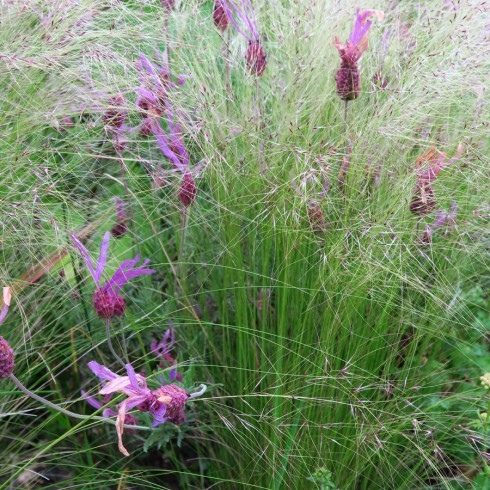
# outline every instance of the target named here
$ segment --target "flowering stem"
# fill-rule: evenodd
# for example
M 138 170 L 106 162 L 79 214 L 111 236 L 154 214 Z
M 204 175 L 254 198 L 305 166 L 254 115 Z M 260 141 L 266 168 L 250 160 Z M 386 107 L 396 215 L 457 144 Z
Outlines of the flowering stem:
M 26 387 L 17 379 L 15 375 L 11 373 L 9 376 L 14 383 L 23 393 L 39 402 L 44 405 L 70 417 L 82 420 L 97 420 L 111 425 L 115 425 L 116 421 L 111 419 L 94 415 L 90 415 L 88 416 L 75 413 L 65 409 L 54 403 L 32 392 Z M 125 428 L 132 429 L 147 430 L 151 430 L 151 428 L 143 426 L 124 425 Z
M 106 335 L 109 348 L 114 357 L 124 366 L 127 364 L 119 357 L 119 356 L 115 351 L 112 344 L 111 337 L 110 326 L 111 328 L 111 319 L 109 318 L 107 319 L 106 320 Z
M 346 128 L 346 133 L 348 129 L 348 110 L 349 104 L 348 106 L 349 101 L 348 100 L 344 100 L 344 121 Z
M 227 30 L 223 33 L 222 40 L 223 57 L 225 65 L 226 83 L 230 98 L 232 97 L 232 92 L 233 92 L 232 88 L 230 71 L 229 58 L 229 47 L 228 49 L 229 30 Z
M 118 149 L 116 151 L 120 165 L 121 179 L 123 183 L 124 190 L 126 199 L 125 199 L 127 207 L 128 215 L 128 220 L 132 226 L 133 222 L 133 216 L 131 204 L 129 187 L 127 181 L 126 177 L 125 166 L 122 154 Z M 133 229 L 134 232 L 134 226 Z
M 179 261 L 181 261 L 183 256 L 184 251 L 184 247 L 186 230 L 188 219 L 188 206 L 184 206 L 183 211 L 182 232 L 181 237 L 181 241 L 179 255 Z

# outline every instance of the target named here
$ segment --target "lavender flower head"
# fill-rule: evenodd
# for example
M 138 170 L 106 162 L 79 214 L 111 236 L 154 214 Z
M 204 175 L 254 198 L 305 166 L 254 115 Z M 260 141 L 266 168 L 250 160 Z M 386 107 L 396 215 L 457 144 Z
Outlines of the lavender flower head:
M 343 45 L 337 36 L 334 42 L 341 58 L 341 65 L 336 75 L 337 93 L 342 100 L 352 100 L 358 97 L 360 93 L 360 76 L 357 63 L 363 53 L 367 49 L 368 41 L 368 35 L 372 22 L 369 18 L 374 15 L 381 21 L 384 19 L 384 12 L 377 10 L 369 10 L 361 11 L 357 8 L 354 28 L 348 41 Z
M 176 367 L 175 369 L 176 360 L 173 355 L 173 352 L 175 344 L 175 331 L 173 326 L 171 323 L 170 326 L 165 332 L 161 341 L 158 343 L 154 339 L 151 344 L 151 351 L 156 357 L 163 358 L 159 365 L 163 368 L 167 367 L 171 368 L 169 378 L 172 383 L 176 379 L 178 381 L 182 381 L 182 375 L 178 373 Z
M 175 0 L 160 0 L 162 6 L 166 11 L 170 11 L 174 9 L 175 7 Z
M 154 419 L 152 428 L 167 421 L 179 425 L 185 421 L 185 415 L 184 411 L 185 405 L 190 396 L 185 390 L 174 385 L 163 386 L 155 390 L 150 390 L 144 377 L 136 373 L 130 364 L 126 365 L 127 376 L 120 376 L 94 361 L 90 361 L 87 366 L 105 384 L 99 393 L 103 395 L 118 393 L 124 394 L 128 397 L 119 404 L 116 422 L 116 427 L 118 438 L 118 447 L 122 454 L 130 456 L 122 441 L 126 412 L 134 408 L 142 412 L 150 412 Z
M 126 101 L 122 93 L 108 99 L 109 105 L 109 109 L 104 113 L 103 121 L 107 128 L 117 132 L 123 127 L 126 117 L 127 111 L 123 109 L 126 105 Z
M 145 268 L 150 259 L 146 259 L 140 267 L 135 267 L 140 258 L 139 254 L 133 259 L 124 260 L 111 278 L 102 286 L 101 280 L 107 260 L 110 237 L 110 233 L 106 232 L 101 243 L 99 259 L 94 267 L 88 251 L 77 237 L 71 232 L 71 237 L 74 245 L 81 253 L 97 288 L 93 295 L 93 302 L 96 313 L 102 318 L 109 319 L 115 316 L 121 316 L 124 312 L 126 307 L 124 298 L 120 296 L 121 289 L 129 280 L 145 274 L 151 274 L 155 272 L 154 270 Z
M 186 208 L 194 202 L 197 192 L 193 174 L 197 172 L 197 167 L 191 170 L 189 156 L 185 147 L 180 126 L 175 117 L 173 109 L 167 99 L 167 90 L 175 88 L 177 85 L 171 81 L 167 50 L 161 55 L 157 52 L 160 64 L 152 63 L 141 53 L 139 67 L 143 81 L 141 86 L 137 87 L 139 106 L 148 113 L 142 124 L 142 129 L 145 134 L 153 133 L 164 156 L 169 160 L 176 170 L 183 174 L 179 191 L 179 199 Z M 162 127 L 160 119 L 161 114 L 165 114 L 168 134 Z M 179 85 L 183 84 L 186 76 L 180 75 L 177 81 Z
M 409 208 L 411 212 L 422 217 L 425 216 L 435 209 L 436 204 L 435 197 L 435 193 L 432 184 L 436 179 L 439 173 L 445 168 L 449 166 L 459 159 L 462 154 L 464 149 L 464 145 L 460 144 L 454 157 L 448 160 L 446 154 L 437 150 L 434 146 L 429 150 L 418 157 L 416 161 L 415 166 L 417 173 L 417 181 L 414 190 L 412 199 Z
M 7 340 L 0 336 L 0 377 L 7 378 L 13 371 L 15 366 L 14 363 L 14 352 L 7 341 Z M 7 315 L 10 304 L 11 298 L 10 287 L 3 287 L 3 306 L 0 312 L 0 326 L 5 319 Z
M 239 34 L 241 34 L 248 42 L 248 46 L 246 56 L 247 67 L 251 73 L 259 77 L 264 73 L 267 63 L 265 54 L 259 37 L 257 20 L 252 6 L 250 0 L 241 0 L 241 7 L 238 7 L 233 0 L 223 0 L 221 2 L 227 17 Z
M 225 9 L 223 0 L 216 0 L 213 10 L 213 19 L 215 26 L 224 32 L 227 28 L 229 24 L 229 20 Z

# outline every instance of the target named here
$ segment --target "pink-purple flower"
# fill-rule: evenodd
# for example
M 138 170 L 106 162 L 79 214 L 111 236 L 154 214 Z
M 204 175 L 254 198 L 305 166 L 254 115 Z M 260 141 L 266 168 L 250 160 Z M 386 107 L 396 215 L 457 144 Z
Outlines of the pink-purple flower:
M 70 233 L 74 245 L 81 253 L 85 261 L 87 267 L 96 285 L 96 289 L 93 295 L 93 302 L 96 313 L 102 318 L 109 319 L 115 316 L 121 316 L 124 312 L 126 307 L 124 298 L 120 294 L 121 288 L 130 280 L 142 275 L 155 273 L 155 271 L 146 267 L 149 263 L 149 259 L 146 259 L 140 267 L 135 267 L 141 258 L 138 254 L 135 258 L 123 261 L 111 278 L 101 285 L 101 280 L 107 261 L 110 238 L 110 233 L 106 232 L 101 243 L 99 257 L 94 267 L 92 260 L 88 251 L 74 233 Z
M 255 14 L 250 0 L 241 0 L 240 8 L 233 0 L 222 0 L 222 6 L 228 18 L 235 28 L 248 42 L 248 46 L 246 56 L 246 61 L 249 71 L 259 77 L 264 73 L 267 63 L 265 53 L 262 46 L 258 32 L 258 26 Z
M 162 358 L 160 365 L 162 368 L 171 367 L 169 376 L 170 382 L 176 381 L 182 381 L 182 375 L 176 371 L 176 360 L 173 353 L 175 345 L 175 330 L 172 324 L 170 324 L 170 328 L 165 331 L 161 341 L 157 343 L 154 339 L 151 344 L 151 351 L 156 356 Z
M 224 0 L 216 0 L 213 10 L 213 19 L 215 26 L 224 32 L 227 28 L 229 24 L 229 20 L 225 10 L 224 4 Z
M 149 412 L 153 417 L 152 428 L 167 421 L 179 425 L 185 421 L 185 405 L 190 396 L 185 390 L 174 385 L 165 385 L 155 390 L 150 390 L 144 377 L 135 373 L 134 368 L 129 364 L 125 365 L 127 376 L 119 376 L 104 366 L 92 361 L 88 363 L 89 369 L 105 384 L 99 393 L 104 396 L 119 393 L 128 396 L 119 405 L 116 422 L 116 427 L 118 438 L 118 447 L 122 454 L 129 457 L 129 453 L 123 445 L 122 438 L 127 411 L 135 408 L 142 412 Z
M 422 217 L 427 215 L 434 210 L 436 205 L 434 189 L 432 185 L 441 171 L 445 168 L 451 165 L 461 157 L 464 149 L 464 145 L 460 144 L 454 157 L 448 160 L 446 153 L 441 152 L 434 146 L 426 152 L 419 156 L 416 161 L 415 166 L 417 174 L 417 179 L 412 198 L 409 208 L 411 212 Z
M 91 406 L 97 410 L 108 404 L 111 400 L 113 396 L 112 394 L 103 396 L 102 402 L 93 397 L 89 395 L 82 389 L 81 394 L 85 401 Z M 126 413 L 124 421 L 124 425 L 138 425 L 138 419 L 133 415 L 129 413 Z M 103 417 L 108 418 L 117 416 L 119 414 L 113 409 L 109 407 L 104 409 L 102 413 Z M 131 429 L 126 431 L 131 434 Z
M 360 93 L 360 76 L 357 63 L 363 53 L 367 49 L 368 41 L 368 35 L 372 22 L 370 19 L 374 14 L 380 21 L 384 19 L 384 12 L 377 10 L 368 10 L 362 11 L 357 8 L 354 28 L 349 39 L 344 45 L 337 36 L 334 42 L 341 58 L 341 65 L 336 75 L 337 93 L 342 100 L 351 100 L 357 98 Z

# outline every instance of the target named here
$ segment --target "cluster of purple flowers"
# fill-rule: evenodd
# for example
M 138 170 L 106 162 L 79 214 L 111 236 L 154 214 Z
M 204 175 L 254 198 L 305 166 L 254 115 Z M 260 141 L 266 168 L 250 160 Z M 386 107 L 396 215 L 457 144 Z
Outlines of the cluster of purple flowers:
M 99 393 L 106 396 L 111 396 L 116 393 L 124 394 L 128 397 L 119 404 L 117 413 L 116 426 L 118 438 L 118 447 L 122 454 L 129 457 L 129 453 L 123 444 L 122 439 L 125 424 L 136 422 L 134 418 L 128 418 L 127 411 L 135 408 L 141 412 L 149 412 L 153 418 L 152 428 L 168 421 L 180 426 L 185 420 L 184 407 L 190 396 L 184 389 L 173 384 L 162 386 L 155 390 L 150 390 L 144 377 L 135 373 L 134 368 L 129 364 L 125 365 L 127 376 L 119 376 L 106 367 L 92 360 L 88 365 L 89 369 L 103 382 L 103 387 Z M 88 402 L 96 408 L 102 408 L 101 404 L 92 398 L 87 398 Z M 115 412 L 111 409 L 105 412 L 104 416 L 112 416 Z
M 138 94 L 137 105 L 141 110 L 143 115 L 143 120 L 139 130 L 146 135 L 153 134 L 162 153 L 169 161 L 177 172 L 183 174 L 178 195 L 179 199 L 185 208 L 193 203 L 197 194 L 197 189 L 194 178 L 199 169 L 199 165 L 191 168 L 189 156 L 184 143 L 181 128 L 175 116 L 175 112 L 168 97 L 168 91 L 176 88 L 177 85 L 184 85 L 185 76 L 178 76 L 177 84 L 171 81 L 168 57 L 168 52 L 164 51 L 161 55 L 157 50 L 156 55 L 159 62 L 154 64 L 144 55 L 140 52 L 138 67 L 140 74 L 141 85 L 136 90 Z M 167 127 L 167 132 L 162 126 L 161 117 L 164 116 Z

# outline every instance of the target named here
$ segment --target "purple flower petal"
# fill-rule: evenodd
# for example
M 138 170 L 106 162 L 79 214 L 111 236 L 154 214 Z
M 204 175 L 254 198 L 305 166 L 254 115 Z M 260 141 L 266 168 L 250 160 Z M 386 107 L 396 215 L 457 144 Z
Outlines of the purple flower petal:
M 140 258 L 138 254 L 134 259 L 130 259 L 123 262 L 113 275 L 104 286 L 104 290 L 111 290 L 115 293 L 118 294 L 121 289 L 129 280 L 142 275 L 149 274 L 153 274 L 155 270 L 143 268 L 149 263 L 148 259 L 144 261 L 143 266 L 137 268 L 133 268 Z
M 251 29 L 252 36 L 250 36 L 243 31 L 240 27 L 235 19 L 234 14 L 239 20 L 239 21 L 248 25 L 250 30 L 250 25 L 248 20 L 241 10 L 236 6 L 232 0 L 223 0 L 223 6 L 226 14 L 230 21 L 233 25 L 239 34 L 241 34 L 244 38 L 250 42 L 252 42 L 256 39 L 254 37 L 254 33 Z M 233 13 L 231 9 L 233 9 L 234 15 Z
M 152 118 L 151 124 L 151 128 L 152 132 L 155 136 L 157 138 L 157 142 L 161 150 L 165 157 L 169 159 L 174 165 L 177 169 L 183 172 L 185 168 L 178 157 L 170 147 L 170 142 L 168 137 L 161 126 L 160 121 Z
M 100 280 L 107 261 L 108 249 L 110 241 L 110 232 L 106 232 L 101 243 L 100 250 L 100 254 L 98 259 L 96 268 L 95 275 L 96 284 L 100 284 Z
M 117 416 L 117 412 L 112 409 L 113 408 L 105 408 L 102 413 L 103 417 L 108 418 L 112 417 Z
M 152 407 L 150 408 L 150 412 L 154 418 L 156 420 L 152 423 L 152 427 L 154 427 L 165 422 L 166 420 L 164 417 L 167 408 L 165 404 L 161 403 L 158 409 L 156 410 Z
M 73 243 L 79 250 L 82 254 L 85 260 L 86 265 L 94 280 L 97 286 L 101 286 L 100 285 L 96 277 L 96 274 L 93 268 L 92 261 L 88 251 L 74 233 L 70 233 L 71 238 Z
M 91 406 L 96 409 L 98 409 L 102 408 L 103 404 L 97 400 L 93 397 L 89 395 L 83 390 L 81 391 L 81 395 L 87 403 Z
M 7 315 L 11 300 L 11 298 L 10 287 L 3 287 L 3 302 L 4 304 L 0 313 L 0 325 L 2 324 L 5 319 Z
M 131 364 L 126 364 L 126 369 L 131 385 L 134 389 L 136 391 L 140 389 L 135 371 Z
M 90 361 L 87 366 L 100 380 L 105 381 L 111 381 L 120 377 L 116 374 L 104 366 L 99 364 L 95 361 Z

